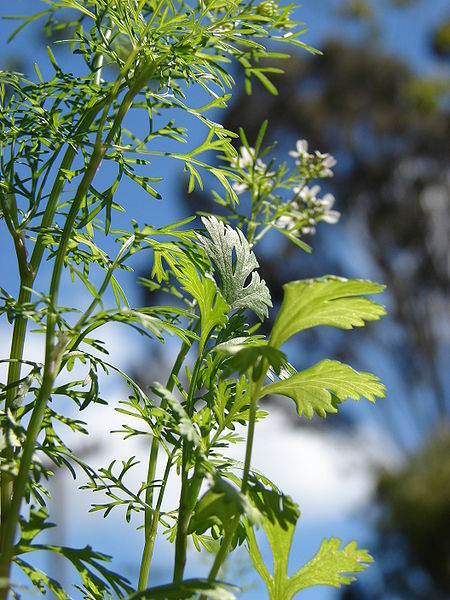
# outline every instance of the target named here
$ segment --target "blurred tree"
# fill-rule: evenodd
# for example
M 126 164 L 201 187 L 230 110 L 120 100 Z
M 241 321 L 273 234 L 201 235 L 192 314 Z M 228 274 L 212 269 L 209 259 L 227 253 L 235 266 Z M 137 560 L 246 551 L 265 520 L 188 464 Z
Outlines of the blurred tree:
M 450 598 L 450 428 L 440 428 L 427 444 L 400 469 L 395 472 L 381 471 L 375 496 L 379 506 L 379 540 L 381 563 L 385 589 L 401 598 L 436 600 L 444 600 Z M 380 598 L 388 598 L 386 594 Z
M 436 55 L 444 59 L 448 59 L 450 56 L 450 20 L 446 20 L 437 27 L 432 36 L 432 46 L 434 51 Z

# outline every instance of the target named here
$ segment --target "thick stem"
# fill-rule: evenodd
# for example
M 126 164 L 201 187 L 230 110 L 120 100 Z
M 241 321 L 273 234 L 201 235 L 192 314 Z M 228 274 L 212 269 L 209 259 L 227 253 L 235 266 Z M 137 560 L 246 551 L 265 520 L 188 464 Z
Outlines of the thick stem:
M 44 374 L 42 385 L 28 426 L 18 474 L 15 481 L 14 491 L 7 516 L 4 525 L 4 531 L 2 541 L 2 549 L 0 563 L 0 577 L 9 578 L 10 566 L 13 554 L 14 538 L 19 516 L 20 508 L 28 477 L 28 472 L 35 449 L 35 442 L 40 430 L 48 399 L 53 385 L 54 375 L 51 371 L 51 364 L 56 365 L 58 361 L 59 357 L 54 355 L 47 368 Z M 8 591 L 6 587 L 0 591 L 0 598 L 6 598 Z
M 188 530 L 193 511 L 195 507 L 203 479 L 196 468 L 190 480 L 186 474 L 182 481 L 182 485 L 177 523 L 177 532 L 175 544 L 175 559 L 173 579 L 173 583 L 180 583 L 183 579 L 184 572 L 186 564 Z
M 53 221 L 58 201 L 66 179 L 65 171 L 69 170 L 76 155 L 76 150 L 70 145 L 63 158 L 47 202 L 40 228 L 35 245 L 29 262 L 27 261 L 26 248 L 17 226 L 11 227 L 11 232 L 14 242 L 21 281 L 17 304 L 20 308 L 25 306 L 31 298 L 33 284 L 41 263 L 45 248 L 44 233 Z M 14 322 L 10 354 L 11 361 L 9 365 L 7 383 L 10 387 L 7 392 L 5 403 L 6 411 L 11 411 L 14 415 L 14 400 L 16 393 L 16 389 L 12 384 L 20 379 L 23 354 L 25 342 L 28 318 L 20 314 L 15 317 Z M 12 485 L 11 478 L 6 472 L 1 475 L 1 492 L 0 547 L 3 547 L 3 540 L 10 507 L 12 492 Z M 81 119 L 76 134 L 86 132 L 105 103 L 106 99 L 102 99 L 89 109 Z M 5 450 L 5 460 L 11 460 L 14 454 L 8 444 Z M 7 444 L 10 436 L 7 430 L 4 434 Z
M 79 186 L 66 220 L 55 260 L 50 286 L 50 305 L 47 319 L 46 336 L 45 364 L 42 384 L 32 412 L 26 435 L 18 473 L 15 480 L 14 489 L 10 506 L 4 522 L 0 563 L 0 577 L 9 577 L 10 567 L 13 554 L 14 537 L 19 517 L 21 503 L 25 492 L 29 469 L 35 448 L 36 439 L 40 431 L 48 400 L 50 396 L 54 381 L 57 376 L 64 348 L 64 343 L 55 343 L 54 337 L 55 333 L 57 318 L 56 304 L 61 275 L 67 247 L 72 231 L 75 220 L 85 196 L 101 162 L 106 148 L 96 146 L 91 157 L 88 167 Z M 0 598 L 7 598 L 7 589 L 0 591 Z

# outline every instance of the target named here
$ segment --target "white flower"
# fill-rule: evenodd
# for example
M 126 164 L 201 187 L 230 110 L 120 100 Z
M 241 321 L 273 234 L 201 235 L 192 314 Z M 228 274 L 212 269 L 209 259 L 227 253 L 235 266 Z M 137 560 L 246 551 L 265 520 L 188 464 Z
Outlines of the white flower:
M 321 162 L 324 167 L 330 168 L 336 165 L 336 160 L 331 154 L 327 153 L 322 153 L 318 151 L 315 152 L 315 153 L 317 157 Z
M 243 182 L 242 183 L 235 181 L 232 185 L 232 189 L 237 193 L 235 194 L 240 195 L 249 189 L 247 184 Z
M 301 139 L 296 142 L 296 150 L 294 151 L 289 151 L 289 153 L 288 154 L 294 158 L 299 159 L 304 159 L 304 158 L 309 156 L 308 151 L 308 144 L 307 140 Z M 299 161 L 295 161 L 298 163 L 299 165 Z
M 282 229 L 290 229 L 295 225 L 295 221 L 292 216 L 287 215 L 282 215 L 275 222 L 276 226 Z
M 327 153 L 323 153 L 316 151 L 315 153 L 316 157 L 320 162 L 321 169 L 320 174 L 321 177 L 332 177 L 333 173 L 331 169 L 335 166 L 337 161 L 331 154 Z
M 341 215 L 340 212 L 330 209 L 334 206 L 335 199 L 333 195 L 328 192 L 320 201 L 321 204 L 325 210 L 325 211 L 322 217 L 322 220 L 330 224 L 336 224 L 339 220 Z
M 331 193 L 327 193 L 320 201 L 322 206 L 327 210 L 333 207 L 335 201 L 335 197 Z
M 304 203 L 308 205 L 317 202 L 317 196 L 320 191 L 320 186 L 315 185 L 310 188 L 307 185 L 300 189 L 296 187 L 294 190 L 297 194 L 298 197 L 304 201 Z
M 236 159 L 234 159 L 233 164 L 238 167 L 242 169 L 249 168 L 253 165 L 255 152 L 254 148 L 247 148 L 243 145 L 240 149 L 240 156 Z

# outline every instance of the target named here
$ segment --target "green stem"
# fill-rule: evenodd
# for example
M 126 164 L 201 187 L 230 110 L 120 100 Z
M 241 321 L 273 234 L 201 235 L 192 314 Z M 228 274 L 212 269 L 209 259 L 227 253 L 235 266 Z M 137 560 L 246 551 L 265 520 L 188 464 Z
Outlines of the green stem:
M 251 458 L 253 446 L 257 407 L 257 401 L 267 373 L 268 367 L 268 362 L 264 360 L 261 377 L 254 384 L 250 376 L 250 401 L 249 420 L 243 476 L 241 486 L 241 493 L 246 494 L 248 487 L 248 482 L 251 465 Z M 240 521 L 240 517 L 236 516 L 233 520 L 232 524 L 227 528 L 220 547 L 208 577 L 211 581 L 215 579 L 229 552 L 229 548 Z
M 13 554 L 14 538 L 19 516 L 21 503 L 25 492 L 29 469 L 34 451 L 37 437 L 40 431 L 47 404 L 61 361 L 65 343 L 54 343 L 57 316 L 56 305 L 62 270 L 64 263 L 68 244 L 78 212 L 100 165 L 107 149 L 117 132 L 135 97 L 151 77 L 155 67 L 154 62 L 138 76 L 124 98 L 104 142 L 101 142 L 101 134 L 106 121 L 106 115 L 104 114 L 89 163 L 78 188 L 65 223 L 53 269 L 49 293 L 50 305 L 47 317 L 45 363 L 42 384 L 28 426 L 18 473 L 16 478 L 13 496 L 4 520 L 4 529 L 1 541 L 0 577 L 8 578 Z M 41 259 L 44 247 L 42 242 L 38 246 L 39 236 L 31 260 L 33 264 L 33 256 Z M 0 591 L 0 599 L 6 599 L 9 589 L 5 588 Z M 119 94 L 121 84 L 114 86 L 114 93 Z M 110 98 L 106 108 L 112 104 L 114 98 Z M 25 336 L 22 335 L 22 351 Z M 63 181 L 60 184 L 62 192 Z M 43 224 L 46 216 L 44 213 Z
M 149 571 L 156 537 L 160 514 L 161 506 L 174 456 L 176 449 L 174 449 L 167 459 L 166 467 L 164 473 L 161 487 L 159 493 L 157 502 L 152 516 L 153 516 L 146 538 L 141 563 L 138 587 L 138 591 L 142 591 L 147 588 Z
M 53 221 L 58 201 L 66 179 L 65 171 L 69 170 L 77 152 L 73 147 L 69 146 L 63 158 L 54 183 L 50 192 L 34 248 L 29 263 L 27 259 L 26 248 L 16 223 L 9 223 L 9 228 L 14 241 L 21 280 L 17 304 L 20 309 L 30 302 L 33 284 L 40 266 L 45 248 L 44 233 Z M 10 387 L 7 392 L 5 403 L 6 410 L 13 410 L 14 401 L 16 390 L 13 384 L 20 379 L 23 354 L 28 320 L 26 316 L 18 314 L 14 321 L 10 353 L 11 361 L 9 365 L 7 383 Z M 1 477 L 1 492 L 0 547 L 3 547 L 3 540 L 10 507 L 12 491 L 11 477 L 7 473 L 3 473 Z M 81 119 L 76 134 L 86 132 L 105 103 L 104 98 L 89 109 Z M 5 458 L 10 461 L 13 456 L 12 450 L 8 445 L 5 452 Z M 6 440 L 10 439 L 7 431 L 4 433 Z M 3 206 L 4 215 L 8 213 Z
M 153 488 L 151 485 L 155 478 L 159 445 L 158 435 L 154 435 L 152 441 L 147 474 L 147 488 L 145 501 L 149 508 L 145 510 L 145 540 L 140 570 L 138 586 L 138 591 L 142 591 L 146 589 L 148 585 L 148 580 L 159 517 L 159 512 L 151 510 L 153 502 Z M 175 383 L 175 378 L 179 372 L 191 345 L 188 341 L 184 341 L 182 345 L 168 380 L 166 387 L 169 391 L 172 391 Z M 165 409 L 167 404 L 166 400 L 162 399 L 161 404 L 161 408 Z M 194 332 L 199 328 L 200 318 L 194 328 Z
M 203 479 L 197 468 L 189 480 L 187 473 L 187 468 L 183 466 L 184 470 L 182 478 L 182 487 L 180 495 L 180 499 L 177 523 L 177 532 L 175 544 L 175 559 L 173 579 L 173 583 L 180 583 L 183 579 L 184 572 L 186 564 L 188 531 L 191 517 L 197 501 Z M 182 451 L 185 452 L 185 447 Z
M 66 250 L 79 209 L 101 162 L 106 148 L 95 146 L 90 161 L 76 194 L 67 217 L 56 256 L 49 291 L 50 304 L 47 318 L 46 335 L 45 364 L 42 384 L 32 412 L 26 435 L 18 473 L 15 482 L 11 503 L 4 522 L 4 530 L 2 538 L 2 550 L 0 562 L 0 577 L 9 577 L 10 567 L 13 554 L 14 537 L 19 517 L 21 503 L 24 495 L 28 478 L 28 474 L 37 439 L 56 375 L 57 376 L 64 348 L 64 343 L 55 343 L 54 340 L 57 318 L 56 304 L 62 269 L 65 260 Z M 6 598 L 7 588 L 0 595 Z
M 196 466 L 190 480 L 188 476 L 188 472 L 191 452 L 191 444 L 184 440 L 182 450 L 182 476 L 179 506 L 177 524 L 177 531 L 175 543 L 175 558 L 173 580 L 174 584 L 182 581 L 186 562 L 188 529 L 192 513 L 195 507 L 203 478 L 200 474 Z M 194 394 L 197 387 L 198 377 L 202 362 L 203 348 L 200 347 L 197 359 L 195 363 L 191 378 L 186 405 L 188 415 L 192 416 L 194 408 Z
M 226 530 L 224 536 L 223 540 L 217 553 L 212 567 L 208 576 L 209 581 L 214 581 L 218 574 L 223 563 L 224 563 L 229 551 L 229 548 L 231 543 L 240 519 L 239 516 L 235 516 L 230 525 Z

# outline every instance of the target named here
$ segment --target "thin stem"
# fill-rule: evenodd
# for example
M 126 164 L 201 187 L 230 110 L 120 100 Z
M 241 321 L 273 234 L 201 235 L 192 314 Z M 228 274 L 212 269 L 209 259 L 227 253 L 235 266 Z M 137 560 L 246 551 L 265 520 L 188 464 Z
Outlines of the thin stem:
M 101 81 L 101 74 L 104 62 L 104 53 L 99 53 L 97 57 L 95 67 L 94 66 L 95 74 L 95 78 L 94 80 L 96 85 L 100 85 Z M 104 37 L 106 42 L 109 42 L 112 34 L 112 28 L 108 27 Z
M 250 403 L 249 420 L 243 476 L 241 486 L 241 493 L 246 494 L 248 487 L 248 482 L 251 465 L 251 458 L 253 446 L 257 407 L 257 401 L 267 373 L 268 367 L 267 361 L 264 361 L 262 368 L 262 373 L 260 378 L 254 384 L 250 376 Z M 208 577 L 211 581 L 215 579 L 228 554 L 230 545 L 240 521 L 240 516 L 235 516 L 231 525 L 227 528 L 220 547 Z
M 177 531 L 175 543 L 175 558 L 173 579 L 174 583 L 178 583 L 182 581 L 186 562 L 188 529 L 193 510 L 196 504 L 202 481 L 202 478 L 196 466 L 190 480 L 188 476 L 189 462 L 191 451 L 190 442 L 184 439 L 182 451 L 182 476 L 179 507 L 177 525 Z M 198 356 L 194 366 L 191 378 L 186 405 L 187 405 L 187 414 L 191 417 L 194 409 L 194 394 L 197 387 L 199 373 L 202 362 L 202 349 L 200 346 Z
M 252 391 L 250 401 L 249 420 L 244 467 L 243 476 L 241 486 L 241 492 L 246 493 L 248 486 L 248 481 L 250 470 L 255 428 L 257 407 L 257 400 L 268 368 L 266 368 L 262 377 L 255 385 Z
M 155 511 L 151 512 L 150 508 L 145 511 L 145 541 L 141 563 L 138 587 L 138 592 L 147 588 L 152 556 L 157 529 L 159 515 L 155 520 Z M 147 473 L 147 486 L 145 502 L 151 508 L 153 501 L 153 488 L 150 484 L 154 481 L 156 472 L 159 444 L 158 435 L 154 435 L 152 441 Z M 175 379 L 179 372 L 189 350 L 191 346 L 190 341 L 184 341 L 181 347 L 167 382 L 166 388 L 171 392 L 175 384 Z M 200 326 L 200 319 L 198 319 L 192 331 L 198 333 Z M 167 405 L 167 401 L 163 398 L 161 401 L 161 408 L 165 409 Z M 188 326 L 189 330 L 192 326 L 192 322 Z
M 161 506 L 173 461 L 174 456 L 177 449 L 175 447 L 174 449 L 167 459 L 166 467 L 163 476 L 162 484 L 158 496 L 157 502 L 154 511 L 153 510 L 151 525 L 147 535 L 144 547 L 140 570 L 138 587 L 138 591 L 142 591 L 146 589 L 148 584 L 148 578 L 159 521 Z
M 215 580 L 218 574 L 223 563 L 224 563 L 229 551 L 229 548 L 231 543 L 240 519 L 239 516 L 235 516 L 230 524 L 225 531 L 224 537 L 220 546 L 219 550 L 216 555 L 213 565 L 207 578 L 211 581 Z
M 43 380 L 28 426 L 13 495 L 4 522 L 4 529 L 1 541 L 0 577 L 8 578 L 13 554 L 14 537 L 19 517 L 21 503 L 25 492 L 30 467 L 37 437 L 40 431 L 43 419 L 54 381 L 58 373 L 66 341 L 62 340 L 55 344 L 54 339 L 57 320 L 56 302 L 68 244 L 78 212 L 100 165 L 107 149 L 117 132 L 136 95 L 152 76 L 155 67 L 154 63 L 142 71 L 126 94 L 113 121 L 104 143 L 101 142 L 101 134 L 106 121 L 104 113 L 90 160 L 76 193 L 64 226 L 53 269 L 49 292 L 50 304 L 47 319 L 45 361 Z M 42 241 L 38 246 L 39 235 L 32 255 L 40 262 L 44 246 Z M 8 589 L 4 588 L 0 590 L 0 599 L 7 598 Z M 119 94 L 120 84 L 114 87 L 114 94 Z M 19 340 L 22 350 L 25 334 Z M 107 107 L 111 106 L 114 98 L 110 98 Z M 58 194 L 62 191 L 63 182 L 61 182 Z M 24 326 L 26 330 L 26 320 L 24 319 Z M 43 223 L 46 216 L 44 213 Z

